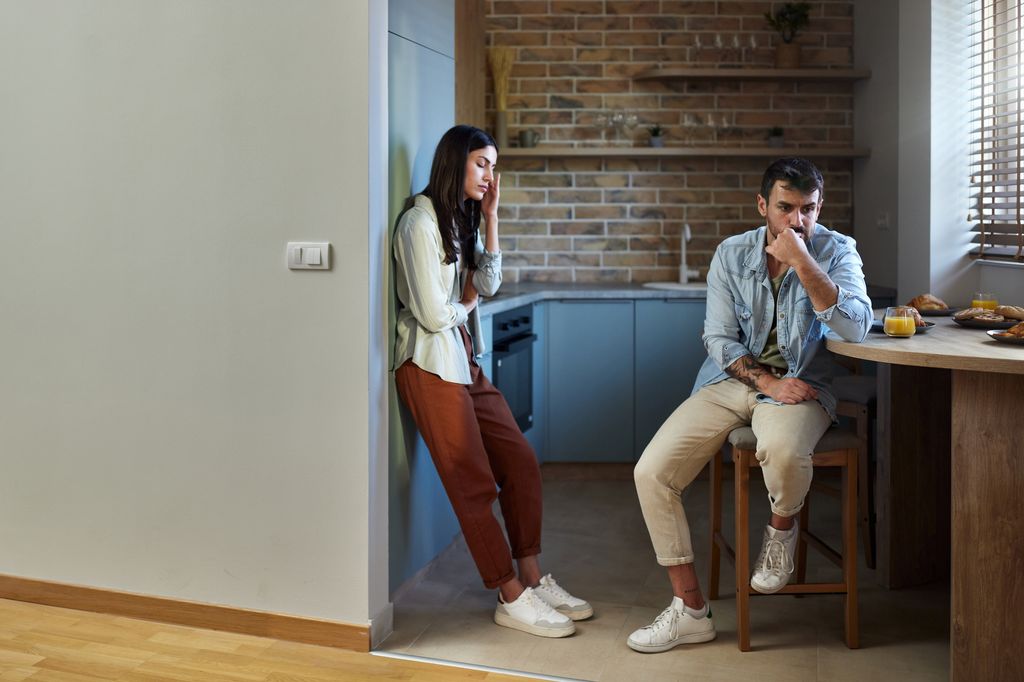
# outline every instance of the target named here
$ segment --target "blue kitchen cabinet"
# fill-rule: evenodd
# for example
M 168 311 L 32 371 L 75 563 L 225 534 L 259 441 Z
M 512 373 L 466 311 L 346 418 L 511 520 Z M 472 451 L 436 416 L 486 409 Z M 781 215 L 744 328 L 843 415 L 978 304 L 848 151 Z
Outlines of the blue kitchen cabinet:
M 585 301 L 550 301 L 547 310 L 547 446 L 544 458 L 545 462 L 626 462 L 634 460 L 634 301 L 610 300 Z
M 706 304 L 705 300 L 681 299 L 639 300 L 635 302 L 635 346 L 636 350 L 635 381 L 635 453 L 637 459 L 663 422 L 689 395 L 699 370 L 707 355 L 701 337 L 705 318 Z
M 534 346 L 532 360 L 532 390 L 533 420 L 531 428 L 526 431 L 525 436 L 534 448 L 540 462 L 546 461 L 549 448 L 547 440 L 548 434 L 547 407 L 548 403 L 547 384 L 548 302 L 541 302 L 533 304 L 533 333 L 538 336 Z
M 481 322 L 486 351 L 484 355 L 476 359 L 477 363 L 481 368 L 484 374 L 489 380 L 492 378 L 493 360 L 492 333 L 493 316 L 489 314 L 481 315 Z M 481 310 L 485 310 L 485 306 L 481 306 Z

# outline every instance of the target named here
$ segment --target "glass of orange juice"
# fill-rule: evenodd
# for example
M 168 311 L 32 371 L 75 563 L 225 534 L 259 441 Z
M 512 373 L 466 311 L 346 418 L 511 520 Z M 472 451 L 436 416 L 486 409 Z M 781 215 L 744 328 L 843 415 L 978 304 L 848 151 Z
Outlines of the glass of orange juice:
M 998 306 L 998 301 L 993 293 L 977 292 L 973 294 L 971 307 L 976 307 L 993 310 Z
M 883 324 L 883 330 L 889 337 L 906 338 L 913 336 L 916 332 L 916 322 L 909 308 L 905 306 L 896 306 L 887 308 Z

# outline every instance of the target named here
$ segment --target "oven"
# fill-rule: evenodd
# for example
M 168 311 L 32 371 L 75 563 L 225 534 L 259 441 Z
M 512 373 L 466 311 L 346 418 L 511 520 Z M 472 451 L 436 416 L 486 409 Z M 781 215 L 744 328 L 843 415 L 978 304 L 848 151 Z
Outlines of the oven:
M 533 366 L 533 349 L 537 336 L 533 332 L 533 315 L 532 304 L 493 315 L 492 341 L 493 351 L 492 382 L 503 394 L 521 431 L 525 432 L 532 426 Z

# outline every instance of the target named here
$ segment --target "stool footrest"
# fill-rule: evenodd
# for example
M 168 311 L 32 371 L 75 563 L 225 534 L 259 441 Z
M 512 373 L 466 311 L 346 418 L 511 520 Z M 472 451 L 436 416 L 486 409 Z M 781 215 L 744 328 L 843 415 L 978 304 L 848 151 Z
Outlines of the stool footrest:
M 847 588 L 845 583 L 801 583 L 799 584 L 789 584 L 777 592 L 771 594 L 847 594 Z M 750 588 L 748 584 L 748 593 L 752 595 L 757 595 L 762 594 Z M 764 596 L 773 596 L 771 595 L 761 595 Z

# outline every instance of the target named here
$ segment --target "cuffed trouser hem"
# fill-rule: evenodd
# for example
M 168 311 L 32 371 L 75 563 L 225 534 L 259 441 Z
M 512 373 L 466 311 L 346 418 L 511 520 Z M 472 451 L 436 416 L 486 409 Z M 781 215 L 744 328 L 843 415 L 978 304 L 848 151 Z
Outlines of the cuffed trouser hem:
M 803 502 L 795 509 L 783 510 L 777 507 L 773 504 L 770 505 L 772 513 L 777 515 L 781 517 L 787 518 L 798 515 L 803 507 Z
M 529 557 L 539 555 L 541 551 L 540 545 L 526 549 L 520 550 L 513 552 L 513 558 L 517 560 Z
M 675 558 L 665 558 L 657 557 L 657 563 L 662 566 L 666 567 L 690 564 L 694 563 L 694 556 L 689 557 Z
M 484 584 L 487 589 L 496 589 L 501 585 L 517 577 L 514 571 L 504 575 L 500 578 L 496 580 L 483 580 Z

